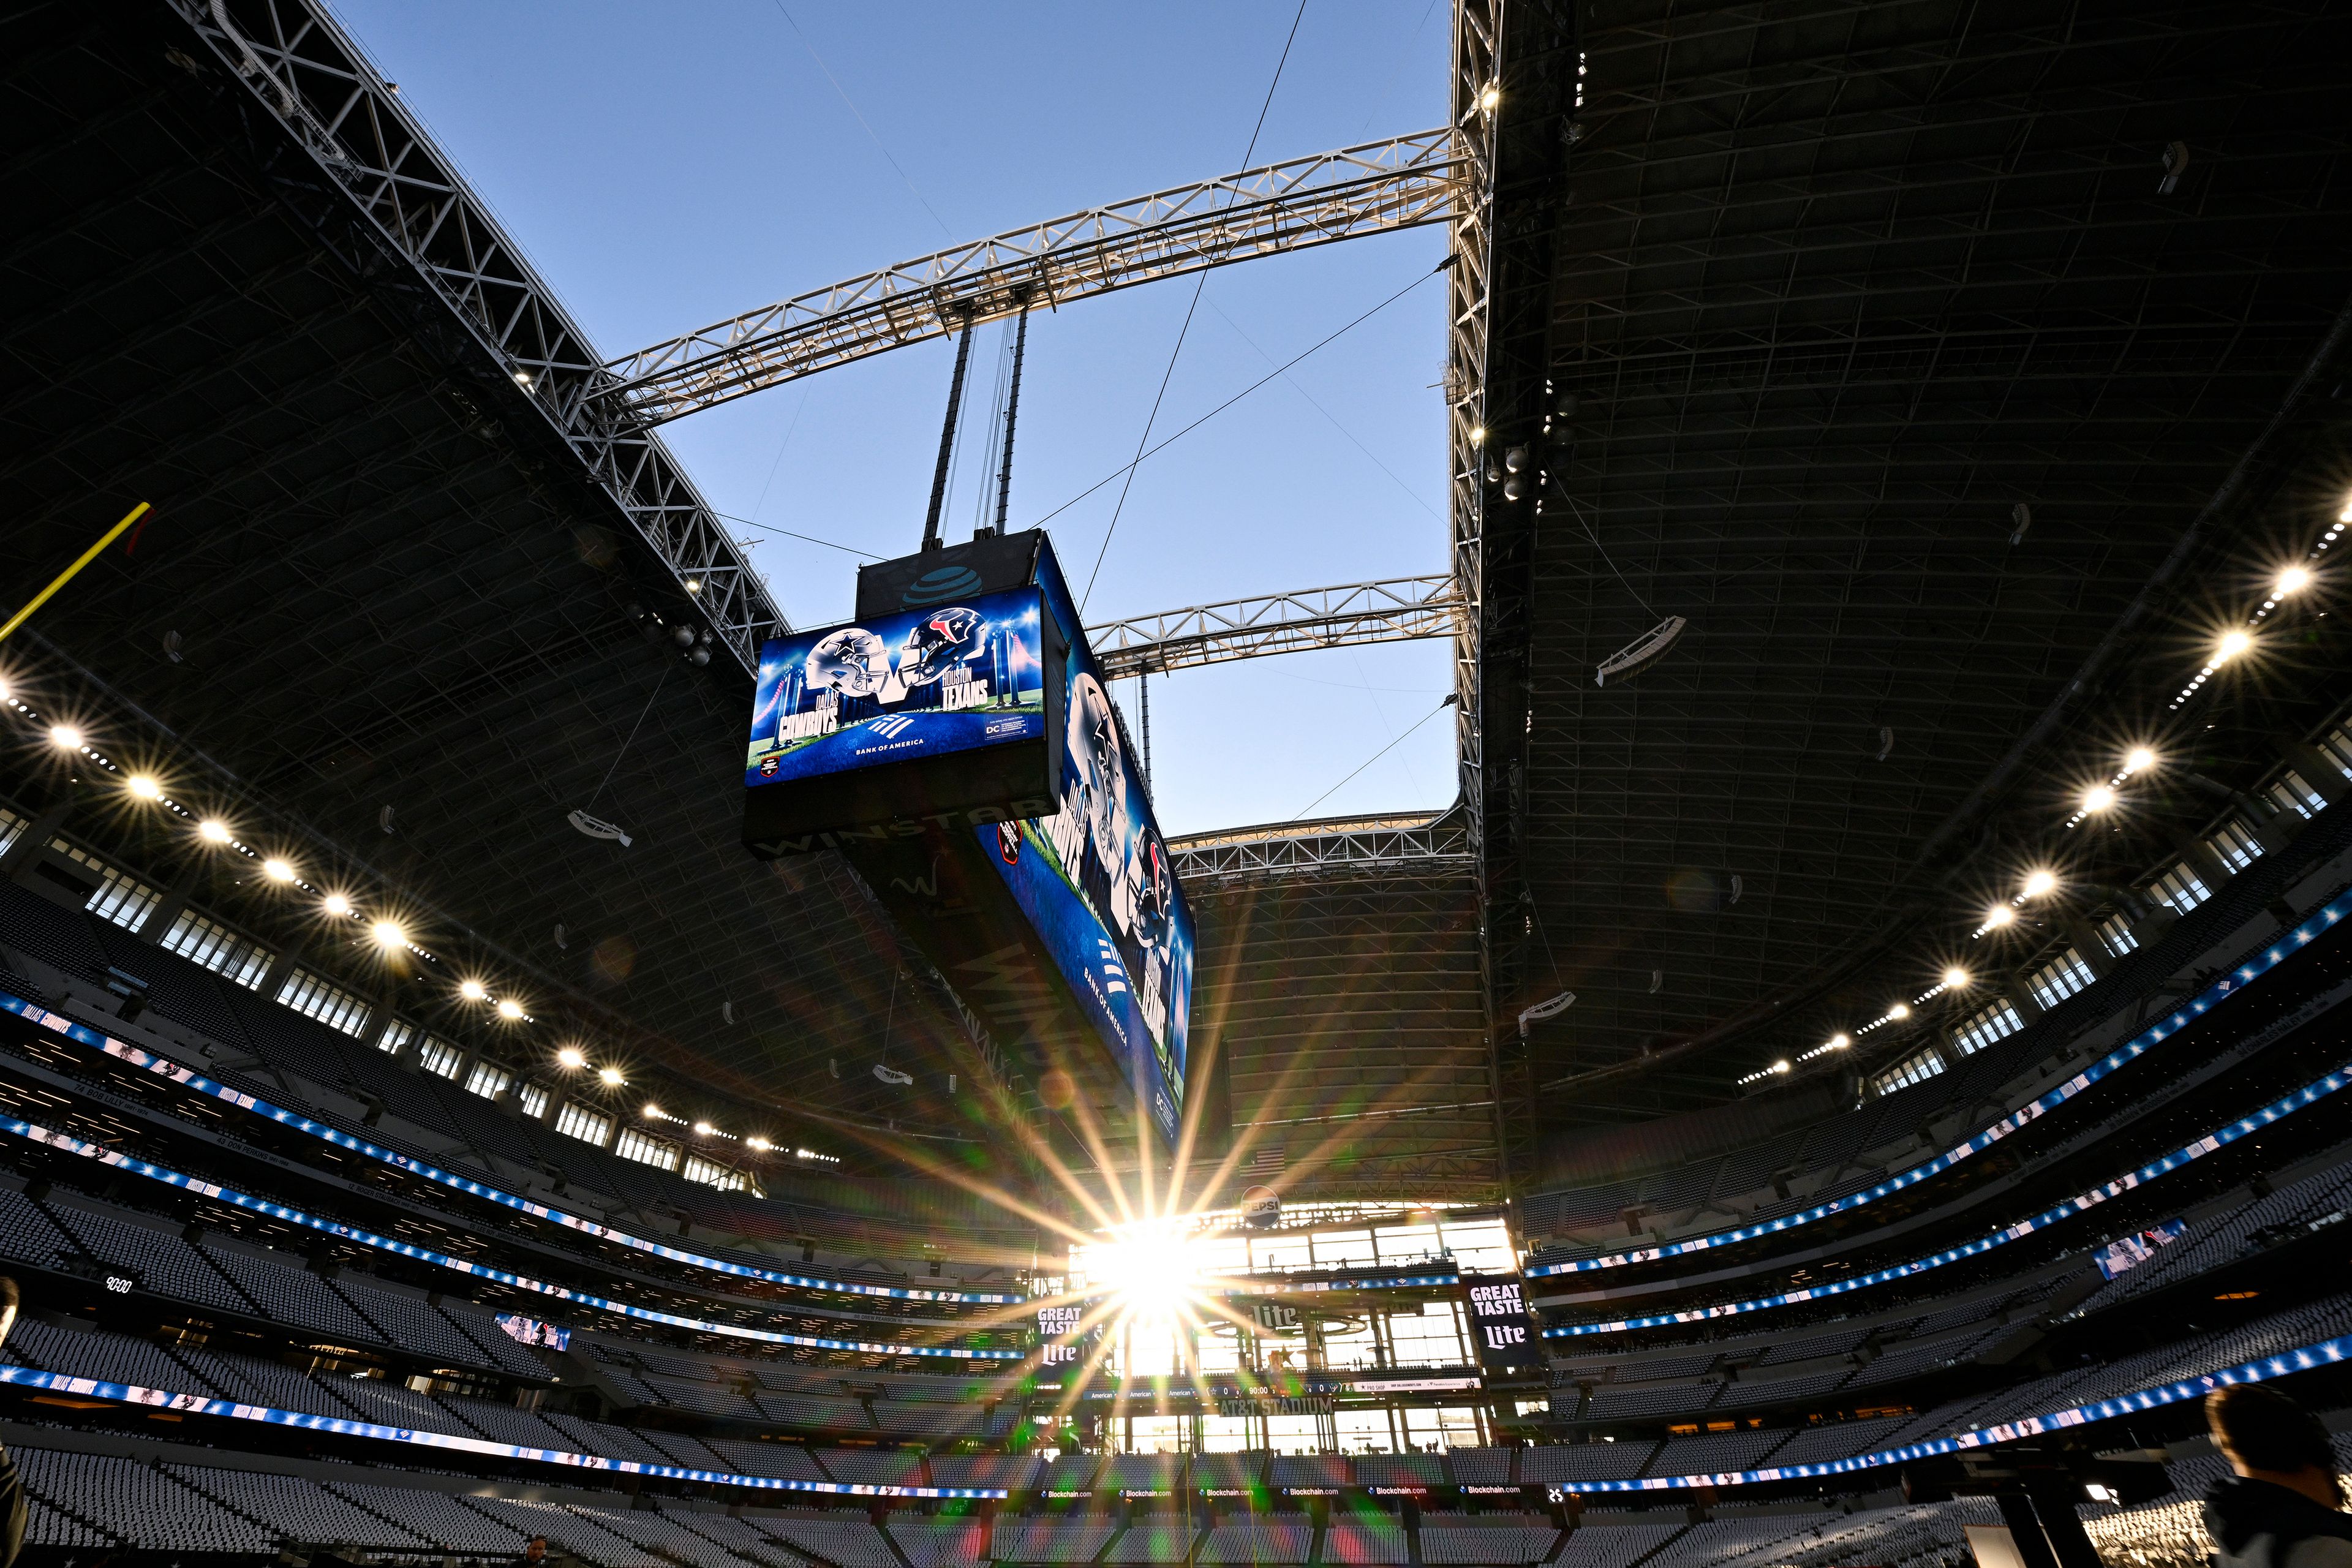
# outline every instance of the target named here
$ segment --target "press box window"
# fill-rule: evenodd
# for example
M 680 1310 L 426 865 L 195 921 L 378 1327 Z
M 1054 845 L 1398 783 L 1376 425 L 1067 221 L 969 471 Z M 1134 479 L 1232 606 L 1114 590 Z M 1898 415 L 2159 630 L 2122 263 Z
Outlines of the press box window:
M 464 1054 L 457 1047 L 434 1037 L 427 1036 L 417 1049 L 417 1064 L 426 1072 L 448 1079 L 455 1079 Z
M 297 967 L 289 975 L 276 999 L 280 1004 L 349 1036 L 359 1037 L 369 1016 L 369 1007 L 360 997 L 308 971 Z
M 677 1169 L 679 1153 L 676 1146 L 649 1137 L 633 1127 L 622 1130 L 613 1147 L 614 1152 L 622 1157 L 673 1172 Z
M 716 1162 L 693 1154 L 686 1154 L 680 1173 L 687 1180 L 710 1184 L 722 1190 L 743 1190 L 747 1184 L 740 1173 Z
M 2158 900 L 2182 914 L 2187 914 L 2211 897 L 2210 892 L 2190 867 L 2184 862 L 2165 874 L 2151 886 L 2151 890 Z
M 2033 973 L 2028 983 L 2031 993 L 2044 1009 L 2053 1008 L 2095 984 L 2097 977 L 2077 951 L 2069 948 L 2057 958 Z
M 256 942 L 190 910 L 183 910 L 159 945 L 247 989 L 257 991 L 275 955 Z
M 2023 1027 L 2023 1021 L 2010 1003 L 2003 999 L 1980 1009 L 1959 1023 L 1952 1032 L 1952 1041 L 1963 1056 L 1974 1054 Z
M 1923 1082 L 1945 1071 L 1948 1066 L 1939 1052 L 1931 1047 L 1914 1055 L 1873 1079 L 1874 1091 L 1881 1097 L 1910 1086 Z
M 136 933 L 163 895 L 122 871 L 107 865 L 60 837 L 53 837 L 48 847 L 100 878 L 100 885 L 84 905 L 86 910 L 121 928 Z
M 566 1103 L 560 1110 L 556 1125 L 557 1132 L 602 1147 L 610 1137 L 613 1122 L 610 1117 L 593 1111 L 577 1103 Z
M 2207 840 L 2208 847 L 2234 872 L 2245 870 L 2263 853 L 2263 847 L 2242 822 L 2232 821 L 2225 824 Z

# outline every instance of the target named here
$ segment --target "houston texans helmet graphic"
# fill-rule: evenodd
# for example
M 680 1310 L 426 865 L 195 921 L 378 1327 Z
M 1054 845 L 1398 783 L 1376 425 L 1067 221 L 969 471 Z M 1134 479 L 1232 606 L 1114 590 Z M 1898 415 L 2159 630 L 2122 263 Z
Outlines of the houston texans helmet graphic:
M 1175 889 L 1172 870 L 1164 847 L 1157 834 L 1147 827 L 1138 832 L 1137 860 L 1138 887 L 1135 903 L 1135 937 L 1148 948 L 1161 948 L 1167 942 L 1171 927 Z
M 806 661 L 806 680 L 812 689 L 831 688 L 851 696 L 870 696 L 880 689 L 889 675 L 888 649 L 878 636 L 863 628 L 851 626 L 826 636 L 812 650 Z
M 951 606 L 930 612 L 910 630 L 900 655 L 898 671 L 901 681 L 909 687 L 933 683 L 950 674 L 982 649 L 986 624 L 979 613 L 968 607 Z

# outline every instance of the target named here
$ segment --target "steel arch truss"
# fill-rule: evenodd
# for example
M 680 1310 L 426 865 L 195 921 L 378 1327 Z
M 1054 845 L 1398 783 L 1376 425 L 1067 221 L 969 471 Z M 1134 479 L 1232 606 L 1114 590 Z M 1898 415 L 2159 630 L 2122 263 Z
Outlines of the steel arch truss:
M 790 628 L 781 610 L 686 473 L 656 438 L 642 431 L 609 429 L 591 419 L 593 395 L 608 379 L 590 343 L 519 248 L 349 37 L 312 0 L 171 0 L 180 16 L 350 200 L 384 246 L 407 260 L 501 370 L 508 384 L 484 395 L 518 398 L 545 418 L 578 457 L 590 480 L 605 494 L 694 599 L 715 637 L 751 671 L 761 641 Z
M 1439 129 L 1264 166 L 1066 216 L 889 267 L 722 321 L 609 362 L 610 382 L 598 393 L 626 423 L 648 426 L 853 360 L 947 334 L 961 326 L 1012 316 L 1028 305 L 1054 305 L 1136 284 L 1368 234 L 1444 221 L 1454 215 L 1466 170 L 1451 129 Z
M 1237 659 L 1346 646 L 1452 636 L 1457 633 L 1462 599 L 1451 576 L 1434 575 L 1303 590 L 1138 616 L 1087 628 L 1088 639 L 1108 679 L 1121 679 Z
M 1411 871 L 1469 873 L 1474 861 L 1465 823 L 1458 810 L 1434 816 L 1422 815 L 1278 825 L 1192 837 L 1170 844 L 1180 879 L 1188 888 L 1229 887 L 1242 881 L 1305 877 L 1327 879 L 1370 872 Z

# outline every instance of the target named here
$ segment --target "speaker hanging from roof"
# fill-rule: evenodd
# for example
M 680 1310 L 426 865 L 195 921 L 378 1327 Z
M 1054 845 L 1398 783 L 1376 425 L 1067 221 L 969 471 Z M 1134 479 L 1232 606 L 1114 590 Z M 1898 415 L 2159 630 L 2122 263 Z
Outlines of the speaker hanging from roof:
M 1604 687 L 1611 677 L 1623 678 L 1636 672 L 1660 658 L 1675 645 L 1688 625 L 1685 617 L 1676 616 L 1668 617 L 1643 636 L 1601 664 L 1596 670 L 1596 686 Z

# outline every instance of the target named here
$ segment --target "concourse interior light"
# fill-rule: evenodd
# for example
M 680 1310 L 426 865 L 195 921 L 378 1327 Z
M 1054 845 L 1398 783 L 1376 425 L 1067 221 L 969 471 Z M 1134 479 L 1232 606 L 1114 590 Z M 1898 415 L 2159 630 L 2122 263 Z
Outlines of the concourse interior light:
M 81 746 L 83 739 L 81 732 L 72 725 L 60 724 L 50 727 L 47 736 L 53 743 L 65 750 L 77 750 Z
M 160 800 L 163 791 L 157 781 L 148 774 L 132 774 L 126 782 L 129 791 L 136 797 L 150 801 Z
M 322 900 L 321 908 L 327 915 L 336 918 L 348 918 L 353 913 L 353 906 L 348 898 L 339 893 L 330 893 Z
M 625 1082 L 624 1075 L 616 1068 L 607 1067 L 599 1070 L 599 1079 L 608 1086 L 617 1087 Z
M 2046 869 L 2037 869 L 2028 876 L 2023 885 L 2023 896 L 2030 898 L 2045 896 L 2055 889 L 2057 882 L 2054 874 Z
M 584 1054 L 575 1047 L 564 1047 L 558 1051 L 557 1059 L 560 1065 L 568 1069 L 579 1069 L 586 1065 Z
M 264 861 L 262 869 L 267 877 L 275 881 L 282 883 L 293 881 L 296 875 L 294 868 L 283 858 L 272 858 Z
M 524 1010 L 520 1004 L 509 998 L 500 1000 L 497 1005 L 497 1011 L 501 1017 L 512 1021 L 521 1019 L 524 1016 Z
M 401 925 L 390 921 L 379 921 L 372 926 L 372 935 L 378 944 L 388 949 L 404 945 L 405 934 Z
M 486 987 L 478 980 L 468 978 L 461 982 L 458 989 L 461 996 L 471 1001 L 482 1001 L 488 996 Z
M 224 823 L 215 818 L 206 818 L 199 824 L 198 832 L 207 841 L 217 844 L 226 844 L 231 838 L 230 831 Z
M 2113 806 L 2116 797 L 2114 790 L 2106 784 L 2094 785 L 2086 791 L 2083 798 L 2082 806 L 2085 812 L 2094 813 L 2105 811 Z

